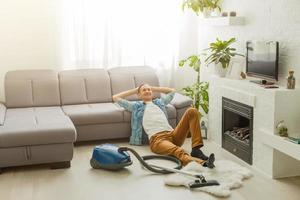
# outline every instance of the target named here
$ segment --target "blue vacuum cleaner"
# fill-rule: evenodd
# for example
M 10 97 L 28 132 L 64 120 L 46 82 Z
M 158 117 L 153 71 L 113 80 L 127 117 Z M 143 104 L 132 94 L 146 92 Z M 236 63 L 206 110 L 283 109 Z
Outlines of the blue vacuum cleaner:
M 204 176 L 200 174 L 196 174 L 189 172 L 181 170 L 182 166 L 181 161 L 176 158 L 171 156 L 159 155 L 154 155 L 140 156 L 134 149 L 126 147 L 119 147 L 115 145 L 111 144 L 101 144 L 103 145 L 96 146 L 93 151 L 92 157 L 90 161 L 92 168 L 97 169 L 102 169 L 115 171 L 120 170 L 132 164 L 132 161 L 128 152 L 130 152 L 138 159 L 142 166 L 155 173 L 166 174 L 172 173 L 176 173 L 184 175 L 193 177 L 195 179 L 189 185 L 189 189 L 208 186 L 219 185 L 218 181 L 212 180 L 206 180 Z M 174 168 L 169 168 L 147 163 L 146 161 L 151 159 L 155 159 L 168 160 L 173 162 L 178 165 Z
M 117 150 L 120 148 L 112 144 L 102 144 L 104 145 L 96 146 L 93 151 L 92 158 L 90 159 L 90 163 L 93 168 L 97 169 L 118 170 L 123 169 L 123 168 L 132 164 L 132 162 L 129 154 L 126 151 L 120 152 Z

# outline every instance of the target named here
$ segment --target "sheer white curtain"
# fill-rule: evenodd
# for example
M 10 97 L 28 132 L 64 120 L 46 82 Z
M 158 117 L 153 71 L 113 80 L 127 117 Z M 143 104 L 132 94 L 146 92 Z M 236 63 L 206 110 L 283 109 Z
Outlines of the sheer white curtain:
M 63 29 L 62 33 L 63 39 L 63 64 L 64 68 L 80 68 L 84 67 L 97 68 L 109 68 L 117 66 L 131 66 L 148 65 L 155 68 L 162 85 L 172 85 L 172 75 L 177 66 L 179 45 L 180 23 L 182 15 L 181 6 L 181 0 L 63 0 Z

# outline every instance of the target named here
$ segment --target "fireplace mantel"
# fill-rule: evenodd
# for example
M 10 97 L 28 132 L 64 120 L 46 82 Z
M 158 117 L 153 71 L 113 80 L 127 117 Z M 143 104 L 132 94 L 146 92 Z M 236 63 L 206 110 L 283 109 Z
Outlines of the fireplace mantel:
M 249 80 L 239 80 L 216 77 L 212 77 L 210 81 L 209 98 L 210 98 L 209 125 L 209 133 L 210 139 L 214 141 L 221 146 L 222 142 L 222 97 L 224 97 L 253 107 L 253 167 L 258 170 L 274 178 L 293 176 L 297 176 L 300 175 L 300 162 L 299 157 L 289 153 L 291 151 L 284 151 L 284 148 L 274 148 L 281 144 L 272 145 L 274 142 L 274 136 L 276 136 L 276 124 L 283 119 L 288 128 L 290 136 L 300 137 L 300 90 L 289 90 L 284 88 L 266 89 L 254 83 L 249 82 Z M 290 146 L 294 145 L 292 142 Z M 266 141 L 270 138 L 269 142 Z

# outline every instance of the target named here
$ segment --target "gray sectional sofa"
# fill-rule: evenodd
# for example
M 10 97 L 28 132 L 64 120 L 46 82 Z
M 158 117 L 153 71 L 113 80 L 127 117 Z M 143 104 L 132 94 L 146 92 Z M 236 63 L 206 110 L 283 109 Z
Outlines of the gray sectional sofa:
M 13 166 L 49 163 L 52 168 L 56 168 L 69 167 L 73 156 L 73 143 L 79 141 L 84 141 L 121 138 L 129 138 L 131 130 L 130 125 L 131 114 L 112 102 L 112 95 L 128 89 L 136 88 L 142 83 L 148 83 L 154 86 L 159 86 L 158 78 L 152 68 L 145 66 L 139 67 L 119 67 L 108 70 L 100 69 L 92 69 L 70 70 L 58 72 L 50 70 L 33 70 L 11 71 L 6 74 L 5 79 L 5 93 L 6 103 L 0 103 L 0 169 Z M 188 98 L 177 93 L 172 102 L 167 106 L 167 110 L 170 123 L 173 127 L 177 124 L 185 110 L 191 105 L 192 101 Z M 128 97 L 128 100 L 138 100 L 138 96 L 135 95 Z M 162 94 L 153 94 L 158 98 Z

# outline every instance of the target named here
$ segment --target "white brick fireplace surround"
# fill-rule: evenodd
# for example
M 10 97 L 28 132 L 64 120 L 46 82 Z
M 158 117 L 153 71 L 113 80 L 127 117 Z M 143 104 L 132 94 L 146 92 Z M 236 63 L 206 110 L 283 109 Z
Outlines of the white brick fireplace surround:
M 238 80 L 216 77 L 212 77 L 210 83 L 210 88 L 209 95 L 210 99 L 209 124 L 209 137 L 219 145 L 221 146 L 222 142 L 222 97 L 224 97 L 253 107 L 253 167 L 271 177 L 276 178 L 294 176 L 300 175 L 300 145 L 295 144 L 284 139 L 276 135 L 276 125 L 279 121 L 284 120 L 288 128 L 289 136 L 300 137 L 300 90 L 288 90 L 284 88 L 272 89 L 266 89 L 254 83 L 249 82 L 249 80 Z

